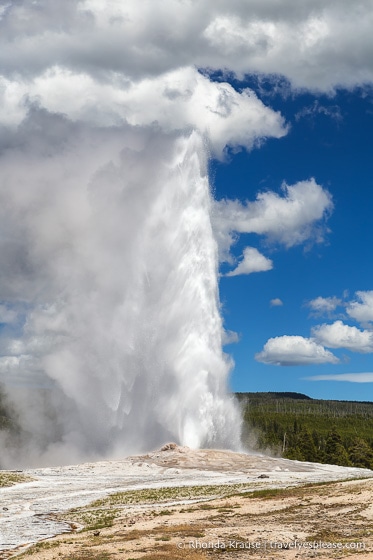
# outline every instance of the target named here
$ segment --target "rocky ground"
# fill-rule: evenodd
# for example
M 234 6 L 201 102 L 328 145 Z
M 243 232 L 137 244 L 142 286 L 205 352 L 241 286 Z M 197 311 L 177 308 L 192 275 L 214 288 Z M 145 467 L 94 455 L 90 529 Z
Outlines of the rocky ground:
M 21 473 L 35 480 L 0 489 L 0 558 L 4 559 L 20 553 L 31 559 L 96 560 L 122 559 L 167 560 L 224 558 L 346 558 L 373 559 L 373 471 L 297 462 L 252 455 L 210 450 L 195 451 L 171 445 L 161 451 L 120 461 L 32 470 Z M 63 531 L 71 531 L 55 538 L 45 538 Z

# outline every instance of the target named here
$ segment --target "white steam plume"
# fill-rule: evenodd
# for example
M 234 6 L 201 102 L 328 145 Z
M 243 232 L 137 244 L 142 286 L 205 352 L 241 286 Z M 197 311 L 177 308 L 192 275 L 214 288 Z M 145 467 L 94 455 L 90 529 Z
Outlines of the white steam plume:
M 107 129 L 95 128 L 32 108 L 27 117 L 9 139 L 0 159 L 2 174 L 0 193 L 2 236 L 1 298 L 13 323 L 3 332 L 0 371 L 23 427 L 29 431 L 29 445 L 22 458 L 33 462 L 45 448 L 45 461 L 65 461 L 70 453 L 76 458 L 146 450 L 170 439 L 195 447 L 203 445 L 238 445 L 239 420 L 233 403 L 227 396 L 227 377 L 230 366 L 221 349 L 222 327 L 218 304 L 216 246 L 210 224 L 210 194 L 206 168 L 206 154 L 198 132 L 186 136 L 165 134 L 158 129 L 135 129 L 126 125 Z M 42 403 L 39 390 L 45 389 Z
M 60 462 L 143 451 L 171 439 L 190 446 L 238 446 L 240 419 L 232 399 L 226 395 L 230 362 L 222 352 L 222 329 L 217 290 L 217 249 L 210 222 L 211 202 L 207 171 L 207 153 L 199 132 L 164 132 L 157 126 L 132 127 L 126 124 L 104 127 L 78 122 L 32 105 L 19 125 L 2 130 L 0 205 L 2 267 L 0 281 L 3 321 L 8 320 L 1 337 L 0 375 L 24 433 L 20 448 L 2 456 L 3 465 Z

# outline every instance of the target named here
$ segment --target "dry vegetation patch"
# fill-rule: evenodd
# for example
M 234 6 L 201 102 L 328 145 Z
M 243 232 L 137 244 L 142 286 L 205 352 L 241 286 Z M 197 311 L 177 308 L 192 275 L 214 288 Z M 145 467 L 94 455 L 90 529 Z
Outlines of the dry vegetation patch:
M 7 487 L 12 486 L 18 483 L 27 482 L 34 480 L 34 479 L 28 476 L 18 473 L 6 471 L 0 471 L 0 487 Z
M 373 559 L 373 522 L 370 516 L 370 506 L 373 500 L 372 480 L 365 480 L 314 485 L 286 489 L 239 493 L 226 488 L 225 495 L 206 501 L 206 496 L 200 496 L 198 487 L 197 498 L 202 502 L 186 505 L 180 497 L 179 503 L 167 504 L 148 503 L 149 493 L 142 494 L 143 503 L 136 499 L 130 504 L 120 503 L 118 499 L 99 501 L 89 507 L 69 512 L 71 522 L 81 523 L 86 520 L 86 530 L 40 543 L 29 549 L 25 554 L 31 560 L 201 560 L 233 558 L 238 560 L 251 558 L 275 560 L 285 557 L 290 560 L 312 558 L 356 558 L 360 560 Z M 313 546 L 312 542 L 341 543 L 344 549 L 318 549 Z M 225 544 L 219 548 L 203 547 L 202 543 L 219 543 Z M 307 544 L 302 548 L 285 546 L 296 542 Z M 364 543 L 365 548 L 350 548 L 356 543 Z M 172 489 L 172 498 L 175 503 L 178 489 Z M 261 543 L 260 547 L 247 547 L 247 543 Z M 279 545 L 271 548 L 271 542 Z M 164 489 L 158 489 L 161 496 Z

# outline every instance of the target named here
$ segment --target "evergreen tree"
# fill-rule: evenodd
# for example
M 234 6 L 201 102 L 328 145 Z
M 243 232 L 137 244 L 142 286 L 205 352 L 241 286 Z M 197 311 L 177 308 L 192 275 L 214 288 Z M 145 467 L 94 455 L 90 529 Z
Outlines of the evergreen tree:
M 366 441 L 360 437 L 356 437 L 349 448 L 349 458 L 353 466 L 357 467 L 373 469 L 373 451 Z
M 311 434 L 308 428 L 303 428 L 299 435 L 298 440 L 298 446 L 303 456 L 305 461 L 316 462 L 318 459 L 318 452 Z
M 324 461 L 329 464 L 333 464 L 343 466 L 350 466 L 351 464 L 348 454 L 342 442 L 342 439 L 335 426 L 334 425 L 332 429 L 329 433 L 326 441 Z
M 308 460 L 303 456 L 302 451 L 298 448 L 300 447 L 294 446 L 296 447 L 292 447 L 285 451 L 285 452 L 283 456 L 288 459 L 302 461 Z

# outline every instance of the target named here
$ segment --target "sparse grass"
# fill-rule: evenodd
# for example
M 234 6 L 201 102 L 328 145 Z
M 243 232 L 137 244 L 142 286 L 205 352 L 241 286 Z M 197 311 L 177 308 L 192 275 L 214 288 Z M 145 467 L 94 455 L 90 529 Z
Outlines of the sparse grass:
M 120 505 L 124 505 L 146 503 L 158 503 L 182 500 L 189 500 L 207 497 L 223 497 L 232 494 L 237 494 L 249 490 L 253 487 L 252 483 L 239 483 L 241 484 L 223 485 L 189 486 L 155 488 L 113 493 L 108 497 L 95 501 L 91 507 L 100 507 Z
M 102 552 L 94 552 L 90 551 L 83 551 L 75 553 L 69 554 L 68 556 L 64 556 L 63 555 L 62 560 L 109 560 L 113 555 L 109 553 L 104 551 Z
M 308 542 L 318 541 L 327 542 L 347 542 L 354 539 L 346 538 L 346 535 L 334 530 L 326 528 L 323 528 L 318 530 L 315 534 L 307 536 L 305 540 Z
M 289 492 L 287 489 L 275 488 L 271 488 L 269 489 L 265 489 L 248 492 L 244 492 L 243 495 L 246 498 L 255 499 L 259 498 L 260 499 L 264 499 L 281 498 L 289 496 Z
M 119 538 L 121 542 L 133 541 L 134 540 L 139 540 L 143 537 L 149 535 L 149 531 L 143 530 L 133 529 L 133 530 L 122 532 L 118 532 L 116 535 L 117 540 Z
M 163 536 L 168 540 L 174 537 L 178 538 L 185 537 L 189 537 L 200 538 L 204 536 L 204 525 L 177 524 L 179 525 L 163 526 L 156 527 L 150 530 L 144 529 L 140 530 L 136 529 L 116 533 L 115 537 L 122 542 L 132 541 L 135 540 L 140 541 L 143 537 L 154 536 L 155 540 L 159 539 L 164 540 Z
M 282 488 L 275 488 L 256 490 L 258 482 L 243 483 L 224 485 L 188 486 L 152 488 L 114 493 L 102 499 L 96 501 L 91 504 L 91 508 L 108 508 L 112 506 L 122 506 L 139 504 L 158 503 L 163 503 L 172 501 L 208 499 L 225 498 L 229 498 L 242 495 L 249 498 L 258 498 L 287 497 L 290 495 L 298 495 L 303 493 L 304 489 L 309 489 L 322 487 L 360 479 L 352 478 L 348 478 L 338 481 L 330 481 L 315 483 L 310 483 L 294 487 Z M 211 509 L 210 505 L 198 504 L 199 509 Z M 183 511 L 194 511 L 190 508 Z M 367 480 L 363 476 L 360 480 Z
M 305 489 L 309 495 L 315 494 L 320 495 L 323 493 L 329 494 L 328 488 L 334 487 L 343 482 L 362 481 L 367 480 L 367 478 L 364 477 L 360 478 L 347 478 L 342 480 L 318 482 L 283 488 L 272 488 L 256 490 L 243 491 L 238 494 L 231 494 L 226 497 L 232 497 L 238 495 L 244 496 L 245 498 L 254 499 L 258 498 L 263 499 L 298 497 L 303 497 Z M 350 492 L 359 492 L 360 488 L 355 489 L 351 488 Z
M 153 551 L 140 558 L 139 560 L 203 560 L 207 557 L 204 551 L 191 550 L 187 548 L 183 549 L 178 549 L 175 545 L 171 544 L 165 544 Z
M 34 480 L 34 479 L 28 476 L 22 474 L 4 471 L 0 471 L 0 487 L 7 487 L 12 486 L 18 483 L 27 482 Z
M 93 509 L 84 507 L 72 510 L 68 513 L 63 515 L 63 518 L 70 521 L 74 521 L 84 526 L 83 531 L 98 530 L 103 528 L 112 526 L 116 517 L 120 514 L 120 510 L 116 509 L 107 509 L 99 508 Z
M 301 488 L 307 488 L 305 489 L 316 487 L 335 485 L 342 483 L 348 482 L 363 481 L 369 480 L 373 478 L 373 476 L 360 476 L 358 477 L 347 477 L 342 479 L 331 481 L 312 482 L 302 485 Z
M 195 524 L 196 525 L 186 524 L 180 524 L 178 525 L 174 525 L 172 526 L 153 529 L 152 533 L 157 533 L 160 531 L 167 534 L 172 533 L 176 537 L 190 537 L 199 538 L 203 537 L 205 533 L 204 530 L 204 525 L 200 524 L 199 525 Z
M 21 558 L 32 555 L 41 551 L 47 550 L 58 547 L 61 543 L 58 541 L 54 541 L 46 540 L 37 543 L 28 548 L 25 552 L 19 555 L 18 558 Z

